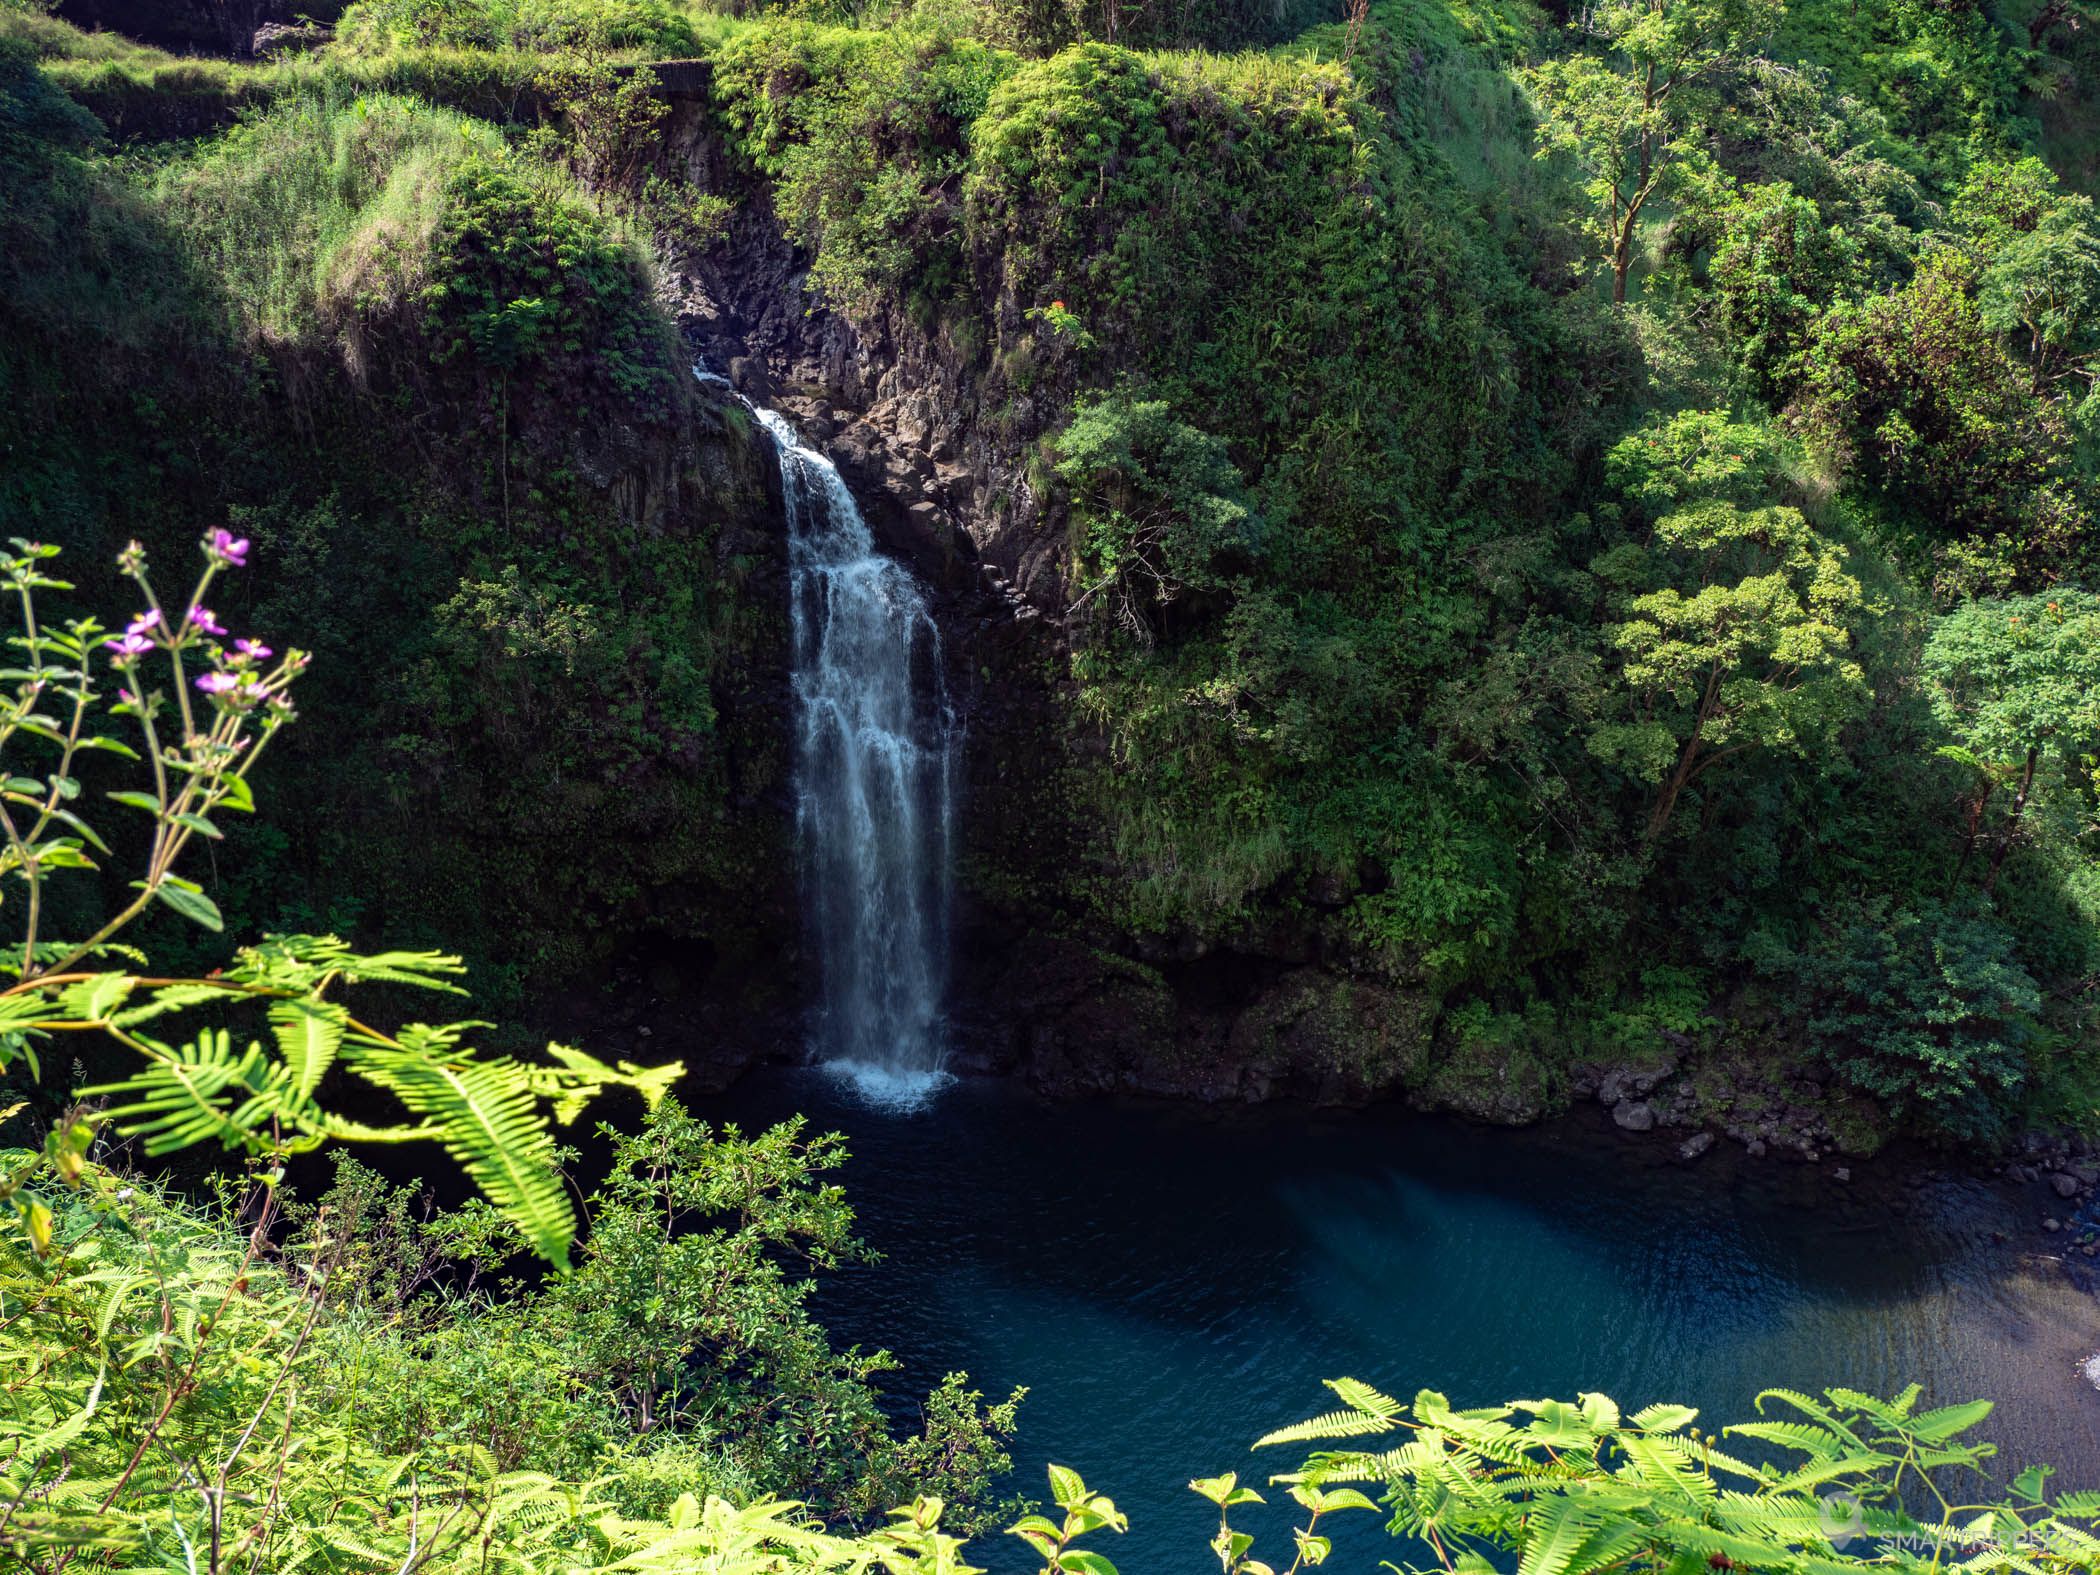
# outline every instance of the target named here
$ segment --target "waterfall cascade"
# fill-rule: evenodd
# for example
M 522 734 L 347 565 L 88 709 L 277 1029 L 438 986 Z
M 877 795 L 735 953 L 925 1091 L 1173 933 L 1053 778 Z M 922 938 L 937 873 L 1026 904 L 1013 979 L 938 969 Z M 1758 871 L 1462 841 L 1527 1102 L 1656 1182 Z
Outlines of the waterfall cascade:
M 797 751 L 798 830 L 807 921 L 821 976 L 821 999 L 811 1021 L 814 1053 L 874 1100 L 916 1104 L 944 1081 L 943 1003 L 948 957 L 958 729 L 947 700 L 939 635 L 920 587 L 904 567 L 881 555 L 850 491 L 829 459 L 802 443 L 780 413 L 752 407 L 778 448 L 788 528 Z

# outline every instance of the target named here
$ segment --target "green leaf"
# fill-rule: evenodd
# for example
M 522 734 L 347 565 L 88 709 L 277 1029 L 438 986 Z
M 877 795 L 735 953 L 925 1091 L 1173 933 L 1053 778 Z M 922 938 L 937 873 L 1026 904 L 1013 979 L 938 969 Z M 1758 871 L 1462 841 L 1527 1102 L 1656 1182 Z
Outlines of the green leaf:
M 220 779 L 217 806 L 241 813 L 254 813 L 255 805 L 252 789 L 244 776 L 228 776 Z
M 1994 1408 L 1992 1401 L 1978 1400 L 1962 1404 L 1937 1409 L 1916 1417 L 1909 1425 L 1918 1438 L 1930 1443 L 1943 1443 L 1983 1421 Z
M 157 1157 L 214 1138 L 228 1148 L 268 1146 L 258 1134 L 271 1118 L 292 1115 L 271 1088 L 268 1063 L 259 1044 L 251 1043 L 237 1056 L 225 1030 L 211 1030 L 179 1049 L 156 1044 L 154 1059 L 131 1078 L 83 1090 L 88 1094 L 127 1099 L 108 1113 L 123 1132 L 143 1138 L 146 1152 Z
M 1080 1474 L 1070 1468 L 1053 1463 L 1048 1466 L 1048 1474 L 1053 1500 L 1059 1507 L 1069 1509 L 1083 1503 L 1088 1495 Z
M 162 806 L 159 800 L 153 795 L 133 790 L 111 791 L 105 796 L 120 804 L 141 809 L 156 816 L 160 814 Z
M 1354 1488 L 1343 1487 L 1319 1492 L 1319 1507 L 1322 1513 L 1353 1509 L 1377 1511 L 1379 1506 L 1365 1494 Z
M 1057 1567 L 1074 1575 L 1117 1575 L 1116 1566 L 1109 1559 L 1097 1552 L 1080 1549 L 1068 1549 L 1057 1556 Z
M 62 838 L 42 843 L 31 851 L 39 867 L 46 869 L 93 869 L 98 866 L 83 852 L 78 838 Z
M 58 997 L 57 1006 L 60 1013 L 77 1021 L 98 1023 L 108 1020 L 136 985 L 136 980 L 124 974 L 112 972 L 95 975 L 68 986 Z
M 1700 1413 L 1694 1408 L 1670 1404 L 1655 1404 L 1635 1413 L 1631 1420 L 1636 1426 L 1651 1432 L 1677 1432 L 1689 1426 Z
M 106 854 L 110 851 L 106 843 L 89 825 L 73 812 L 62 809 L 54 809 L 52 813 L 53 817 L 78 832 L 87 842 Z
M 1055 1536 L 1017 1526 L 1010 1529 L 1010 1534 L 1017 1536 L 1029 1544 L 1047 1561 L 1055 1558 L 1057 1552 L 1058 1540 Z
M 223 918 L 215 902 L 201 891 L 176 882 L 172 877 L 153 889 L 153 894 L 165 904 L 192 921 L 215 933 L 223 931 Z
M 1596 1442 L 1596 1431 L 1584 1415 L 1584 1410 L 1564 1401 L 1546 1400 L 1537 1403 L 1535 1419 L 1523 1429 L 1524 1433 L 1539 1444 L 1554 1448 L 1584 1448 Z

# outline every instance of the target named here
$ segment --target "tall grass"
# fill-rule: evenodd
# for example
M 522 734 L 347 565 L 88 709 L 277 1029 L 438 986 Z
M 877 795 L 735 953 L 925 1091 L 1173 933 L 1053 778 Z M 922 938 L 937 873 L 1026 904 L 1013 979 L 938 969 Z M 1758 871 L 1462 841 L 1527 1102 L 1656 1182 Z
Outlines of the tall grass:
M 421 285 L 448 175 L 472 155 L 500 156 L 504 143 L 494 128 L 459 114 L 386 93 L 333 102 L 321 97 L 293 100 L 228 132 L 195 155 L 160 172 L 157 195 L 262 340 L 280 343 L 303 341 L 348 309 L 383 310 Z
M 668 0 L 357 0 L 344 13 L 337 28 L 336 47 L 357 54 L 379 54 L 402 48 L 438 46 L 547 52 L 583 47 L 596 52 L 662 56 L 691 54 L 699 42 L 686 12 Z

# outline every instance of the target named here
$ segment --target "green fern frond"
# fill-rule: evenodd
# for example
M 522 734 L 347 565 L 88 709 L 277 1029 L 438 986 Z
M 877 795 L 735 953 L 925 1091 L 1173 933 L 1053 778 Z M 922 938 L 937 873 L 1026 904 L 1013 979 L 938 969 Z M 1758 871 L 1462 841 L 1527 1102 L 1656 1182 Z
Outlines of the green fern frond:
M 259 1044 L 251 1043 L 237 1055 L 227 1031 L 217 1028 L 178 1048 L 147 1041 L 156 1057 L 131 1078 L 87 1088 L 85 1094 L 124 1100 L 107 1113 L 125 1134 L 142 1138 L 148 1155 L 163 1155 L 212 1139 L 231 1149 L 246 1146 L 270 1115 L 291 1115 L 270 1080 L 271 1064 Z
M 267 1013 L 295 1098 L 309 1100 L 336 1057 L 347 1031 L 348 1013 L 340 1004 L 308 996 L 273 1003 Z
M 1844 1458 L 1848 1452 L 1848 1441 L 1828 1430 L 1801 1423 L 1785 1422 L 1755 1422 L 1731 1425 L 1726 1431 L 1729 1437 L 1744 1437 L 1793 1449 L 1809 1455 L 1818 1462 L 1826 1462 Z
M 314 992 L 332 982 L 393 984 L 463 995 L 467 992 L 452 981 L 467 971 L 460 957 L 433 952 L 393 952 L 363 955 L 335 936 L 269 935 L 256 945 L 241 949 L 224 976 L 235 982 L 303 994 Z
M 1255 1441 L 1254 1449 L 1277 1444 L 1374 1434 L 1389 1431 L 1396 1425 L 1403 1409 L 1399 1402 L 1352 1378 L 1325 1381 L 1349 1409 L 1327 1413 L 1270 1433 Z
M 1713 1504 L 1717 1493 L 1715 1485 L 1689 1447 L 1671 1439 L 1633 1432 L 1623 1432 L 1617 1436 L 1617 1444 L 1624 1451 L 1644 1485 L 1654 1492 L 1680 1497 L 1704 1507 Z
M 458 1062 L 438 1053 L 447 1042 L 442 1031 L 430 1030 L 419 1036 L 404 1030 L 400 1049 L 349 1043 L 344 1058 L 360 1076 L 395 1095 L 409 1111 L 437 1129 L 437 1139 L 541 1256 L 565 1270 L 576 1226 L 572 1205 L 555 1166 L 553 1139 L 540 1119 L 530 1073 L 510 1058 Z
M 1993 1401 L 1979 1400 L 1936 1409 L 1910 1419 L 1907 1424 L 1908 1431 L 1919 1439 L 1936 1444 L 1944 1443 L 1984 1421 L 1994 1409 Z

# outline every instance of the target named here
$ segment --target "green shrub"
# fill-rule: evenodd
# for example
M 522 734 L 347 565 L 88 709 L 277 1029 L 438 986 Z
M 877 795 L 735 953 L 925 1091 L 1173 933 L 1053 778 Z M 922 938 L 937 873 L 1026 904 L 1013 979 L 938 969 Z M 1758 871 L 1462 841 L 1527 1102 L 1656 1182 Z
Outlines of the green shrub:
M 1067 427 L 1055 438 L 1056 474 L 1073 493 L 1080 583 L 1074 611 L 1098 599 L 1121 627 L 1150 643 L 1173 602 L 1227 590 L 1233 571 L 1246 569 L 1259 549 L 1259 526 L 1245 499 L 1245 487 L 1222 442 L 1176 419 L 1166 402 L 1117 395 L 1079 402 Z
M 2038 985 L 2019 961 L 2012 933 L 1986 913 L 1931 901 L 1901 908 L 1871 900 L 1853 909 L 1805 954 L 1769 957 L 1766 967 L 1806 991 L 1807 1024 L 1815 1049 L 1849 1084 L 1880 1099 L 1892 1114 L 1965 1137 L 1988 1137 L 2000 1127 L 2009 1099 L 2022 1085 L 2042 1003 Z
M 476 50 L 515 49 L 535 53 L 577 49 L 593 52 L 630 52 L 658 57 L 691 55 L 700 41 L 687 14 L 667 0 L 357 0 L 345 10 L 336 30 L 337 47 L 353 53 L 375 55 L 399 50 L 437 47 Z

